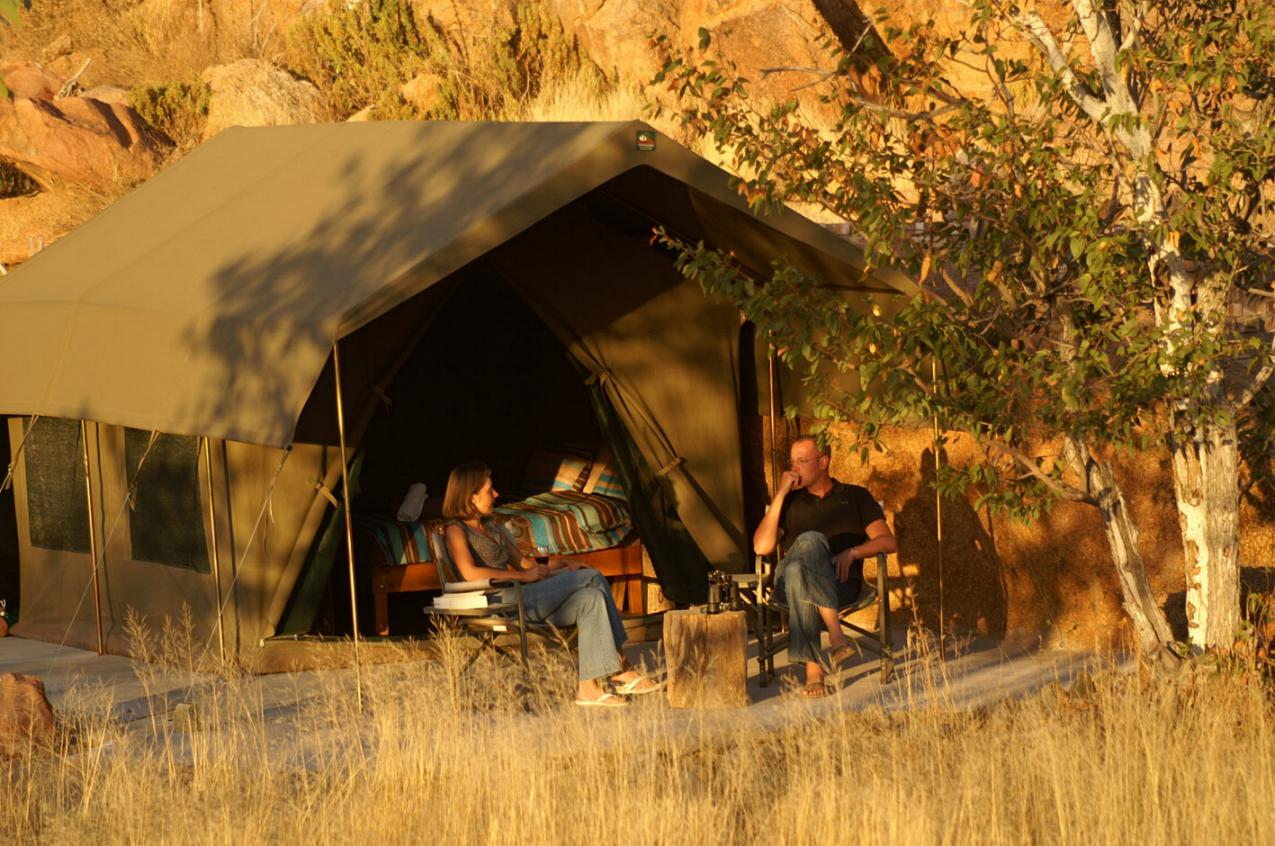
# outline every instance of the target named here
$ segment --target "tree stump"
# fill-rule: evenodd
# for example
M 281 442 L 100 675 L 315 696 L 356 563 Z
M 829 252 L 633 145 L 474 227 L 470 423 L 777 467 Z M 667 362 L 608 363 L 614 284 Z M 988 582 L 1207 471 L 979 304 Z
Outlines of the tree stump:
M 746 619 L 744 611 L 729 611 L 710 615 L 697 608 L 665 612 L 663 640 L 668 671 L 668 692 L 670 705 L 674 707 L 712 708 L 743 707 L 750 703 L 746 683 Z

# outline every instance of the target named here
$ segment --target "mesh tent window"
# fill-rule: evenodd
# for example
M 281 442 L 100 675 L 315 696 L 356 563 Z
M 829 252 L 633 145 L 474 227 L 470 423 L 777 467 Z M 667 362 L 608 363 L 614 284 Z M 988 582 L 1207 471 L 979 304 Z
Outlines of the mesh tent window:
M 31 545 L 46 549 L 88 554 L 90 548 L 80 421 L 62 418 L 42 417 L 33 426 L 29 418 L 25 424 L 30 432 L 23 451 L 26 476 L 28 519 Z
M 125 456 L 128 478 L 137 478 L 135 507 L 130 517 L 130 536 L 133 559 L 195 570 L 202 573 L 211 572 L 200 493 L 198 465 L 200 444 L 198 437 L 160 434 L 146 456 L 151 433 L 135 429 L 125 429 Z M 138 476 L 138 467 L 144 454 L 146 459 Z

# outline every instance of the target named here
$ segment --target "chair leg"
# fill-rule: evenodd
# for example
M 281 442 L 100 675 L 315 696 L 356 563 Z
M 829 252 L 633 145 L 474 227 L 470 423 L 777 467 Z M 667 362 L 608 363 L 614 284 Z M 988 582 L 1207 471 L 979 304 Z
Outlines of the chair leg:
M 760 685 L 765 688 L 775 677 L 774 663 L 775 651 L 774 625 L 775 621 L 772 617 L 773 611 L 768 607 L 762 604 L 759 615 L 759 667 Z
M 525 608 L 523 599 L 521 582 L 515 584 L 516 591 L 519 629 L 518 633 L 521 659 L 524 669 L 529 669 L 529 663 L 527 639 L 527 632 Z
M 887 560 L 885 554 L 878 554 L 877 565 L 878 613 L 878 635 L 881 651 L 881 684 L 892 682 L 894 674 L 894 659 L 892 649 L 892 633 L 889 602 Z
M 498 653 L 502 652 L 495 642 L 495 635 L 491 633 L 486 633 L 482 635 L 477 634 L 470 631 L 471 636 L 479 641 L 478 645 L 471 654 L 464 666 L 461 670 L 461 674 L 465 673 L 478 659 L 484 652 L 490 649 Z

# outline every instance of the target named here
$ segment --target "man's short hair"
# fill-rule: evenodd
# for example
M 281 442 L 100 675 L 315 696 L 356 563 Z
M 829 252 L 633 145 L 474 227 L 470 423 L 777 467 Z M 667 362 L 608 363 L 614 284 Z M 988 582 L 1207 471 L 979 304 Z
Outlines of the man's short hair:
M 813 435 L 804 435 L 798 437 L 793 441 L 792 446 L 802 442 L 809 442 L 813 444 L 820 455 L 830 459 L 832 454 L 831 447 L 826 442 L 822 442 Z

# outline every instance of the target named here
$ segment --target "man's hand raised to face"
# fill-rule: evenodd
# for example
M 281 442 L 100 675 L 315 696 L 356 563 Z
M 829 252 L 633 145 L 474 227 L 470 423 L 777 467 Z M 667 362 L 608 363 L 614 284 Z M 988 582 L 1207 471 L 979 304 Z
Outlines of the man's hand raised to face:
M 781 473 L 777 494 L 782 497 L 786 495 L 796 488 L 800 486 L 800 479 L 799 474 L 792 470 L 788 470 Z

